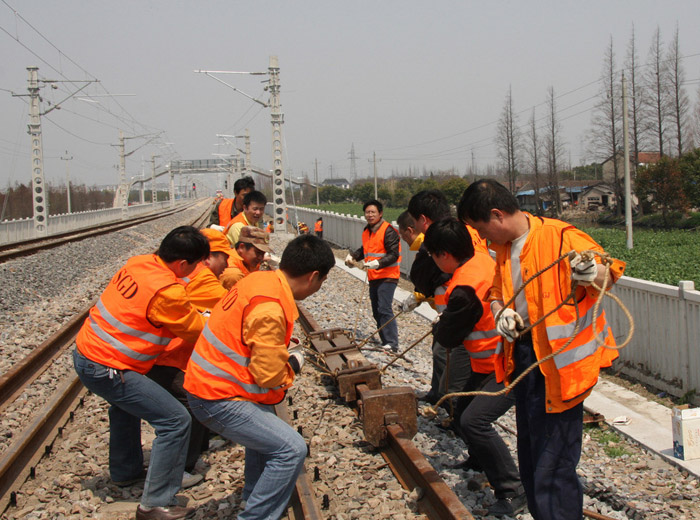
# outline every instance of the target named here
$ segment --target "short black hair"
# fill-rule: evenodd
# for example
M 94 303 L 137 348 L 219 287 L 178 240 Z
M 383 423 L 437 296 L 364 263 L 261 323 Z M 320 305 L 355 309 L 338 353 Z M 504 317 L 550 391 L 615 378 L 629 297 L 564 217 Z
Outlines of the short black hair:
M 409 213 L 417 220 L 423 215 L 430 219 L 433 223 L 450 216 L 450 207 L 446 197 L 440 190 L 433 189 L 431 190 L 423 190 L 415 194 L 410 200 L 408 206 Z
M 412 215 L 411 215 L 407 209 L 398 216 L 396 221 L 398 225 L 399 229 L 406 229 L 410 227 L 416 229 L 416 222 Z
M 156 254 L 165 262 L 171 262 L 179 260 L 185 260 L 189 263 L 194 263 L 202 260 L 208 257 L 210 253 L 210 249 L 208 239 L 194 227 L 190 226 L 180 226 L 169 232 L 162 241 Z
M 372 199 L 364 203 L 363 208 L 363 212 L 365 211 L 367 207 L 372 205 L 376 206 L 377 209 L 379 213 L 383 213 L 383 204 L 379 201 L 375 199 Z
M 289 242 L 283 252 L 279 267 L 284 272 L 294 278 L 317 270 L 322 277 L 326 276 L 331 269 L 335 264 L 335 257 L 329 244 L 323 240 L 314 235 L 308 234 L 303 234 Z
M 241 190 L 248 189 L 255 190 L 255 183 L 252 177 L 246 176 L 235 181 L 233 186 L 234 194 L 238 194 Z
M 431 255 L 435 255 L 446 252 L 452 255 L 457 261 L 462 262 L 468 260 L 474 256 L 474 249 L 471 237 L 465 225 L 454 217 L 450 217 L 439 221 L 430 226 L 426 233 L 423 244 L 427 250 Z
M 246 206 L 250 205 L 251 202 L 255 202 L 263 205 L 267 204 L 267 198 L 262 192 L 253 190 L 245 195 L 243 201 L 243 205 Z
M 497 209 L 507 214 L 511 215 L 520 209 L 517 199 L 505 186 L 492 179 L 481 179 L 469 185 L 462 196 L 458 206 L 458 216 L 464 223 L 468 219 L 477 222 L 488 222 L 491 217 L 491 209 Z

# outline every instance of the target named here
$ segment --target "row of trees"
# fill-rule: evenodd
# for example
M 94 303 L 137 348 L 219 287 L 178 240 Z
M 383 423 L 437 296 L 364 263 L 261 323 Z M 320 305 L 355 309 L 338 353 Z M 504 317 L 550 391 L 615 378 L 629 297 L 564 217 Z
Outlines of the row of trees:
M 691 103 L 686 90 L 686 81 L 678 28 L 668 46 L 664 44 L 659 27 L 655 32 L 644 63 L 640 62 L 635 30 L 633 26 L 622 69 L 618 68 L 612 35 L 605 51 L 598 97 L 591 119 L 591 126 L 587 139 L 588 155 L 602 162 L 621 152 L 623 145 L 622 126 L 622 96 L 621 79 L 623 72 L 628 82 L 628 104 L 631 162 L 635 175 L 641 151 L 653 151 L 665 156 L 680 157 L 700 142 L 700 89 L 695 107 Z M 539 126 L 534 107 L 526 125 L 520 125 L 513 101 L 512 87 L 508 88 L 495 139 L 503 175 L 508 179 L 509 187 L 514 190 L 517 177 L 522 173 L 530 173 L 534 179 L 536 194 L 543 185 L 558 185 L 560 173 L 566 151 L 561 135 L 553 86 L 547 90 L 545 124 Z M 619 201 L 623 199 L 623 175 L 618 161 L 613 160 L 614 187 Z M 556 211 L 560 212 L 560 200 L 555 200 Z

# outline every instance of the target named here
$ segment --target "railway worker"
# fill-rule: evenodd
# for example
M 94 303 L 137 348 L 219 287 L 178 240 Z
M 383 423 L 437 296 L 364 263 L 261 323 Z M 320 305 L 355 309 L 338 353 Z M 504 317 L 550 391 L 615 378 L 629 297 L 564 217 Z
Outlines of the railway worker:
M 194 307 L 201 313 L 208 313 L 227 292 L 219 280 L 219 278 L 226 267 L 229 255 L 232 251 L 226 237 L 218 230 L 208 228 L 200 231 L 209 241 L 210 255 L 200 262 L 192 273 L 183 279 L 187 296 Z M 174 338 L 156 360 L 154 365 L 147 375 L 168 391 L 189 410 L 189 404 L 183 386 L 186 366 L 194 346 L 194 342 L 187 342 L 180 338 Z M 208 448 L 208 430 L 192 416 L 191 430 L 185 463 L 185 472 L 183 476 L 182 488 L 188 488 L 200 482 L 203 478 L 201 474 L 194 473 L 195 466 L 202 452 Z
M 156 431 L 142 497 L 136 513 L 136 519 L 173 519 L 185 517 L 195 509 L 176 505 L 175 495 L 181 487 L 190 428 L 190 417 L 185 407 L 167 391 L 145 375 L 168 343 L 176 336 L 192 344 L 196 341 L 204 326 L 204 318 L 189 301 L 180 279 L 191 274 L 201 260 L 209 256 L 208 239 L 192 226 L 181 226 L 168 233 L 161 243 L 157 253 L 132 257 L 115 275 L 90 312 L 76 339 L 77 348 L 74 352 L 74 365 L 80 379 L 88 389 L 109 402 L 110 440 L 109 466 L 111 479 L 118 485 L 128 485 L 142 478 L 143 464 L 140 430 L 141 418 L 150 423 Z
M 354 261 L 364 260 L 364 266 L 368 269 L 367 274 L 372 312 L 378 328 L 390 321 L 394 316 L 392 308 L 393 297 L 400 275 L 401 247 L 398 233 L 389 223 L 383 220 L 383 204 L 375 199 L 366 202 L 363 206 L 364 215 L 367 223 L 362 235 L 362 246 L 355 251 L 348 254 L 345 260 L 346 265 L 352 266 Z M 397 322 L 393 320 L 384 327 L 379 333 L 383 349 L 398 352 L 399 347 Z
M 444 311 L 444 302 L 440 302 L 440 295 L 436 296 L 440 304 L 436 304 L 435 291 L 441 292 L 443 298 L 450 275 L 439 270 L 427 253 L 426 248 L 421 248 L 424 238 L 424 234 L 417 231 L 417 225 L 414 219 L 408 211 L 403 211 L 397 219 L 399 235 L 408 245 L 410 251 L 417 251 L 412 267 L 414 291 L 402 304 L 402 310 L 406 312 L 412 310 L 423 301 L 427 301 L 438 313 Z M 445 349 L 434 342 L 431 348 L 433 364 L 430 390 L 424 395 L 419 396 L 418 399 L 434 405 L 443 393 L 440 381 L 445 365 Z M 443 355 L 436 357 L 436 349 Z M 427 292 L 429 296 L 424 295 L 420 290 Z
M 297 227 L 299 234 L 307 234 L 309 233 L 309 229 L 308 225 L 304 222 L 300 220 L 297 224 Z
M 465 350 L 460 348 L 449 350 L 449 373 L 446 373 L 448 350 L 433 338 L 432 352 L 433 356 L 433 374 L 431 380 L 438 381 L 436 401 L 445 393 L 457 392 L 462 390 L 469 379 L 471 370 L 469 358 Z M 434 294 L 435 302 L 435 307 L 438 313 L 443 313 L 446 303 L 446 290 L 450 275 L 445 273 L 438 267 L 425 248 L 420 247 L 409 274 L 410 279 L 418 291 L 429 296 Z M 445 196 L 440 190 L 424 190 L 415 194 L 409 201 L 408 210 L 415 222 L 416 230 L 421 233 L 426 233 L 433 223 L 450 216 L 450 206 Z M 412 304 L 410 299 L 403 304 L 404 308 Z M 452 425 L 458 430 L 458 423 Z
M 537 520 L 582 518 L 582 487 L 575 470 L 581 454 L 583 402 L 597 382 L 600 368 L 610 366 L 617 353 L 599 346 L 594 338 L 593 309 L 598 292 L 591 284 L 602 287 L 606 270 L 597 257 L 586 262 L 578 254 L 569 261 L 564 260 L 556 268 L 548 270 L 527 286 L 512 308 L 505 308 L 495 324 L 504 341 L 504 369 L 507 384 L 531 365 L 566 344 L 575 328 L 577 311 L 573 304 L 564 305 L 525 335 L 519 334 L 522 329 L 557 307 L 572 290 L 572 282 L 578 282 L 575 295 L 580 315 L 580 331 L 563 352 L 531 372 L 514 387 L 518 436 L 518 456 L 521 479 L 525 489 L 530 513 Z M 493 180 L 479 180 L 467 188 L 458 206 L 459 217 L 477 230 L 482 237 L 489 240 L 497 256 L 497 265 L 492 288 L 488 296 L 493 314 L 497 315 L 523 282 L 567 252 L 589 250 L 602 251 L 601 247 L 587 235 L 573 226 L 559 220 L 534 216 L 520 210 L 516 199 L 504 186 Z M 608 346 L 616 344 L 602 311 L 594 325 Z M 623 274 L 625 263 L 615 260 L 609 271 L 608 288 Z
M 247 226 L 241 228 L 236 248 L 231 251 L 228 262 L 228 266 L 224 270 L 220 278 L 221 283 L 227 291 L 243 278 L 251 273 L 259 270 L 261 264 L 267 255 L 274 253 L 269 244 L 270 240 L 269 234 L 258 228 Z
M 495 262 L 487 252 L 474 250 L 469 233 L 463 223 L 451 217 L 432 224 L 426 233 L 424 246 L 440 269 L 452 276 L 447 288 L 447 305 L 434 329 L 434 336 L 437 342 L 449 349 L 457 349 L 463 347 L 470 357 L 471 373 L 464 389 L 496 392 L 503 389 L 502 377 L 497 381 L 495 365 L 502 346 L 489 305 L 483 300 L 491 286 L 495 270 Z M 518 475 L 518 470 L 508 448 L 493 427 L 493 423 L 514 405 L 514 398 L 510 393 L 496 397 L 480 396 L 461 400 L 458 418 L 461 431 L 468 445 L 469 455 L 466 466 L 483 470 L 493 488 L 497 502 L 488 508 L 488 514 L 496 516 L 513 516 L 524 508 L 526 501 L 525 494 Z
M 267 202 L 266 196 L 262 192 L 256 191 L 251 191 L 243 198 L 243 211 L 236 216 L 228 225 L 225 232 L 230 244 L 233 246 L 238 242 L 238 238 L 241 228 L 245 226 L 261 227 L 260 223 L 264 213 Z
M 256 271 L 240 281 L 214 309 L 189 361 L 185 378 L 185 385 L 193 412 L 205 425 L 222 436 L 245 447 L 245 482 L 242 495 L 245 507 L 238 520 L 281 518 L 286 507 L 307 454 L 307 447 L 302 435 L 273 413 L 273 405 L 281 402 L 303 364 L 304 357 L 299 345 L 290 342 L 297 313 L 295 300 L 302 300 L 318 291 L 336 261 L 328 244 L 312 235 L 301 235 L 290 242 L 284 250 L 278 271 Z
M 254 190 L 255 186 L 254 180 L 249 175 L 235 181 L 233 188 L 234 192 L 234 198 L 221 198 L 215 205 L 210 216 L 209 224 L 220 226 L 225 228 L 234 217 L 243 211 L 243 200 L 246 194 Z
M 323 218 L 319 217 L 316 221 L 314 225 L 314 230 L 315 234 L 318 238 L 323 239 Z

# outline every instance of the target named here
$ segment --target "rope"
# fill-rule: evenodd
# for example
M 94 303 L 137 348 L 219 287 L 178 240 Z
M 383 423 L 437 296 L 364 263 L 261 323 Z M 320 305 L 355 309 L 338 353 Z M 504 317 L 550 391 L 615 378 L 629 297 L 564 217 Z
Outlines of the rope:
M 354 342 L 356 339 L 356 332 L 359 320 L 361 310 L 364 303 L 365 294 L 366 294 L 365 288 L 368 284 L 368 274 L 365 269 L 365 275 L 361 289 L 360 287 L 361 293 L 359 300 L 359 304 L 356 306 L 355 321 L 351 332 L 352 338 L 351 338 Z
M 609 254 L 591 250 L 586 250 L 581 253 L 584 258 L 590 258 L 594 255 L 598 256 L 605 267 L 605 274 L 602 287 L 597 286 L 594 282 L 592 286 L 599 292 L 593 310 L 593 326 L 594 336 L 598 345 L 611 350 L 620 350 L 629 344 L 634 333 L 634 322 L 630 312 L 619 298 L 607 292 L 608 279 L 612 260 Z M 536 368 L 553 358 L 567 348 L 579 333 L 580 327 L 580 316 L 578 304 L 575 297 L 575 293 L 579 283 L 573 280 L 571 293 L 557 306 L 521 332 L 520 336 L 526 334 L 569 301 L 573 300 L 576 312 L 576 318 L 574 330 L 568 341 L 555 351 L 534 363 L 527 368 L 512 382 L 501 390 L 496 392 L 474 391 L 453 393 L 442 396 L 435 405 L 426 407 L 423 412 L 427 415 L 437 415 L 437 409 L 445 400 L 455 397 L 488 396 L 493 397 L 503 395 L 510 391 L 525 377 Z M 628 319 L 630 327 L 627 337 L 619 346 L 612 347 L 605 344 L 600 335 L 603 331 L 597 332 L 597 321 L 600 303 L 605 295 L 611 297 L 620 307 Z M 497 322 L 504 309 L 509 307 L 524 288 L 530 283 L 545 272 L 576 252 L 572 251 L 562 255 L 550 264 L 536 273 L 523 283 L 510 299 L 496 315 L 495 320 Z

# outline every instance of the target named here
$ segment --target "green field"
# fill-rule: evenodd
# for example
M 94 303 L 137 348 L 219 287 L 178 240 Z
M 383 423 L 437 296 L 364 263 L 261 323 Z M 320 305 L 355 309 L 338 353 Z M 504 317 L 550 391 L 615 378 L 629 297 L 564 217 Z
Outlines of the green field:
M 611 255 L 627 262 L 625 275 L 676 286 L 680 280 L 690 280 L 695 282 L 696 288 L 700 289 L 700 232 L 692 230 L 669 230 L 657 231 L 646 229 L 635 230 L 633 234 L 634 247 L 631 251 L 626 248 L 626 235 L 624 230 L 619 229 L 579 226 L 590 235 Z M 350 203 L 315 206 L 308 206 L 327 211 L 362 216 L 362 205 Z M 394 221 L 403 210 L 399 208 L 386 208 L 384 214 L 385 220 Z
M 627 250 L 625 231 L 618 229 L 581 227 L 613 256 L 627 262 L 626 275 L 632 277 L 673 285 L 677 285 L 680 280 L 690 280 L 695 282 L 696 288 L 700 288 L 700 233 L 692 230 L 671 230 L 657 231 L 642 229 L 633 231 L 633 249 Z

